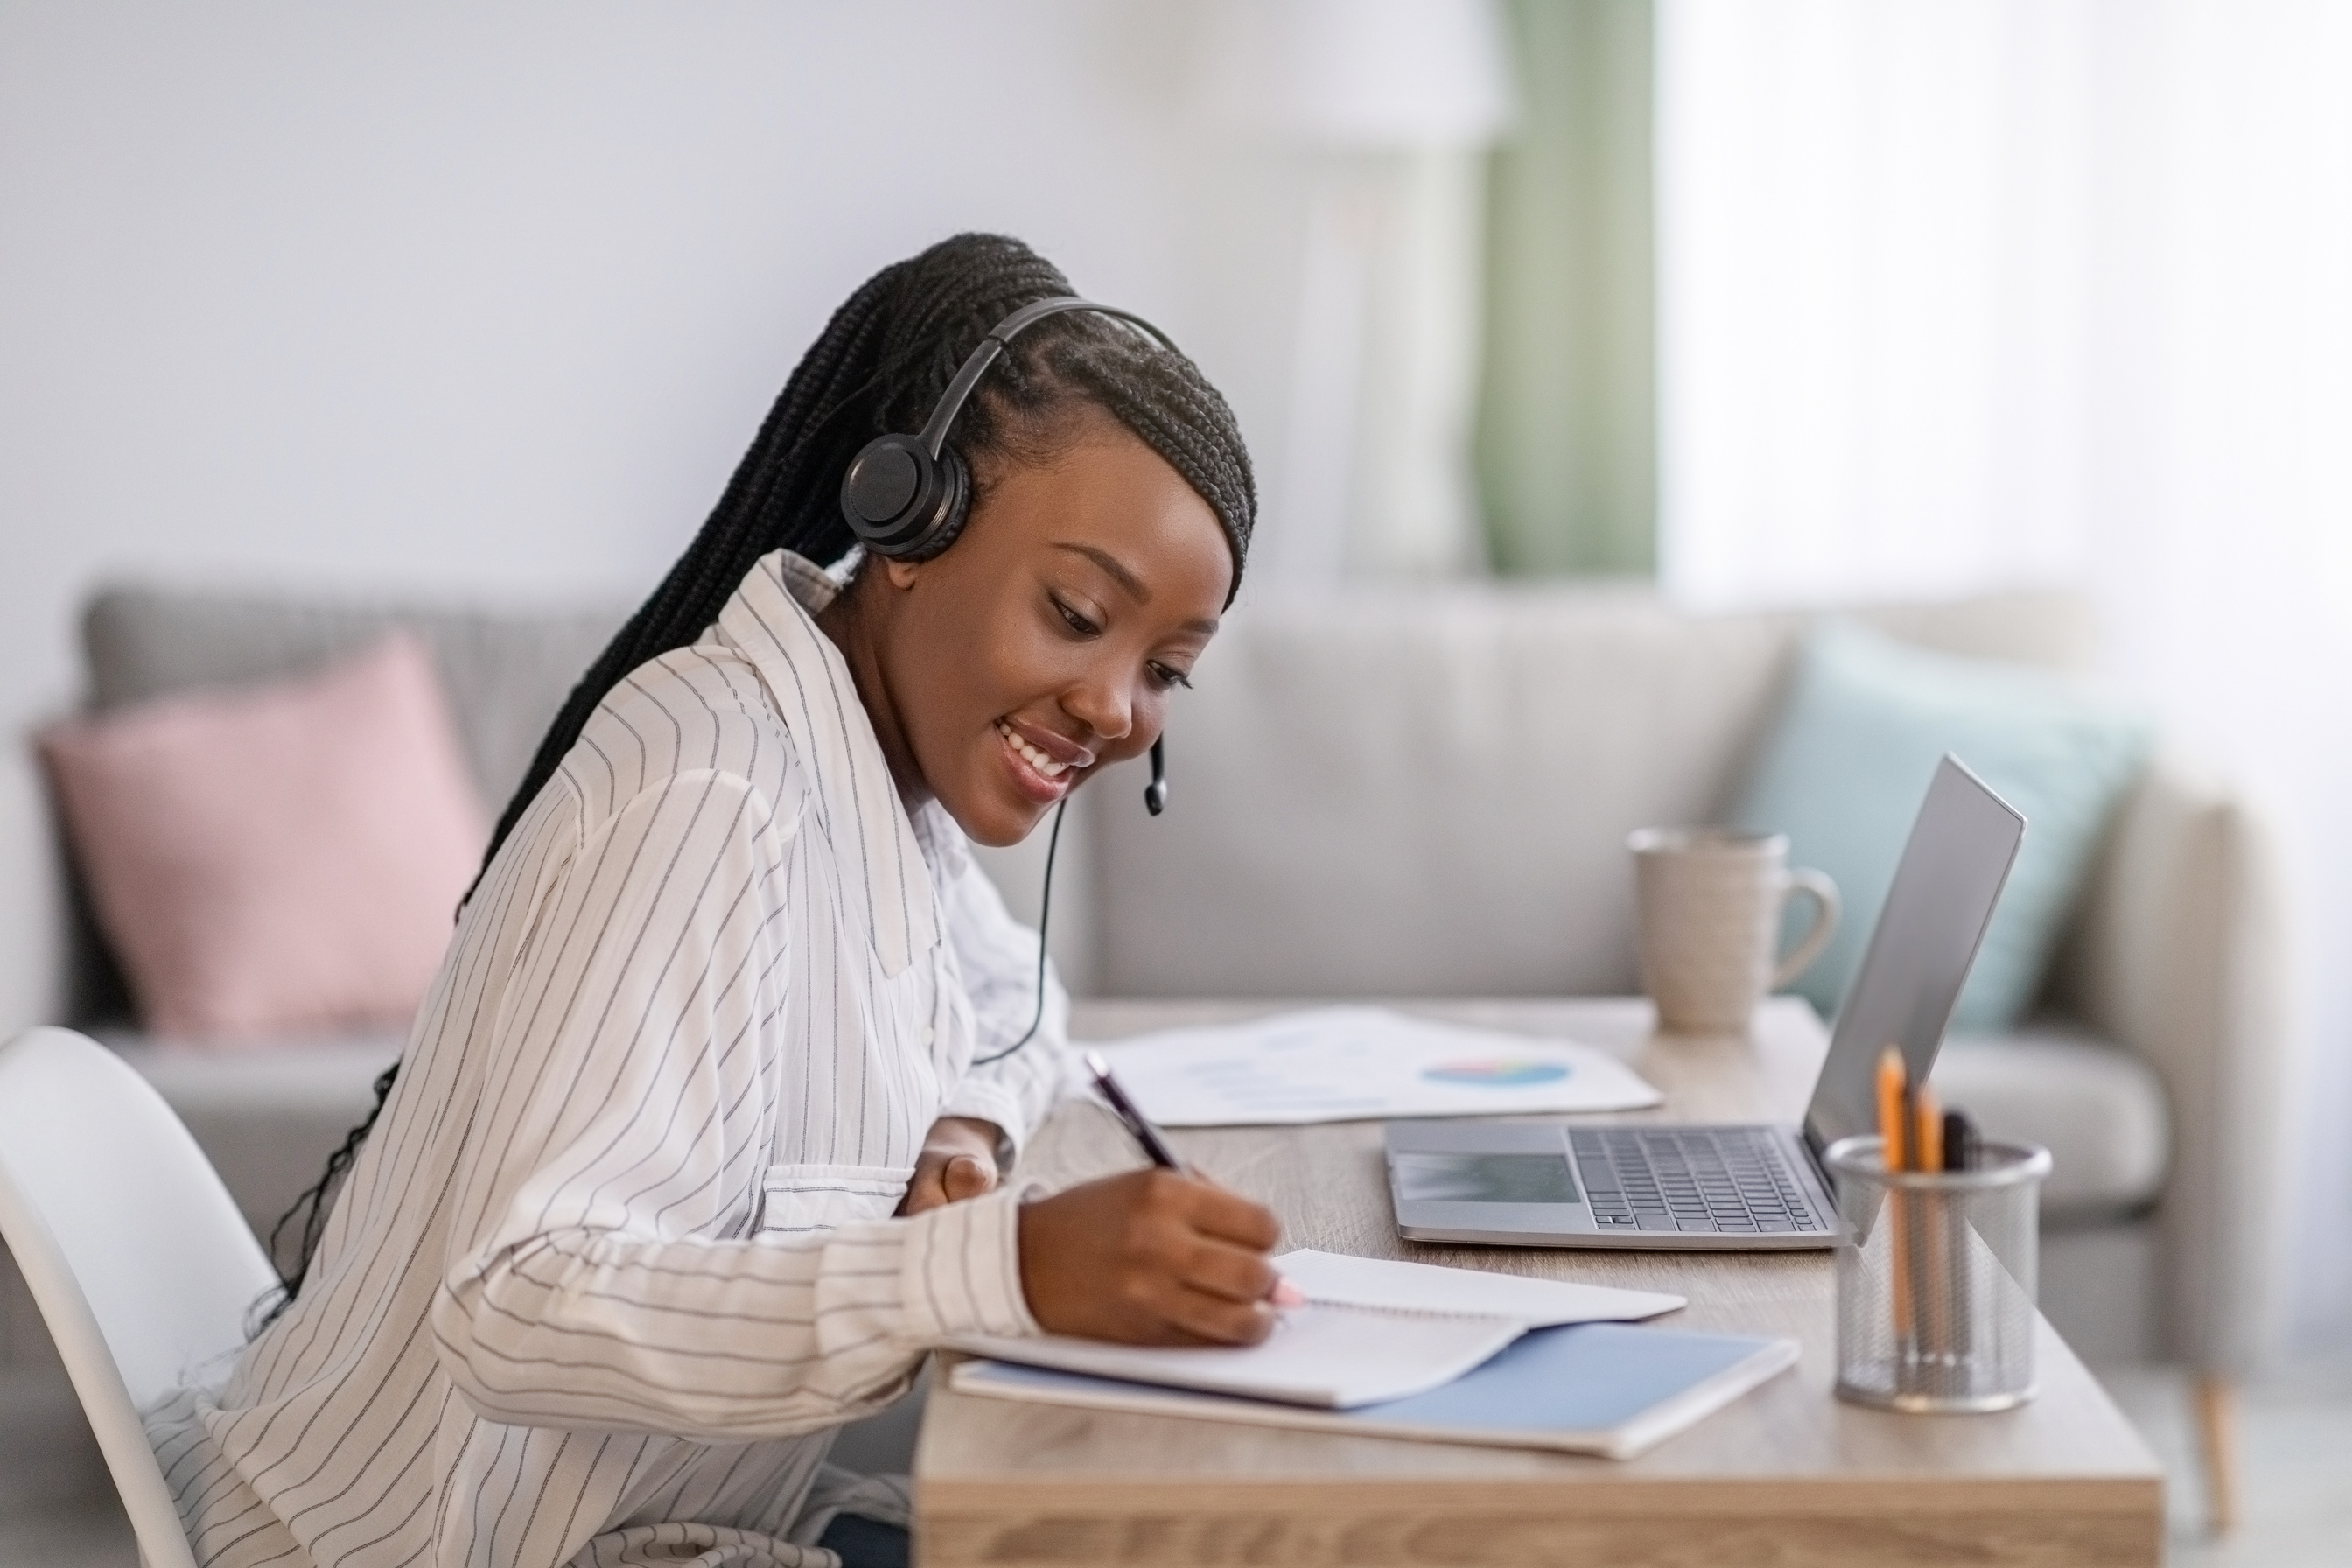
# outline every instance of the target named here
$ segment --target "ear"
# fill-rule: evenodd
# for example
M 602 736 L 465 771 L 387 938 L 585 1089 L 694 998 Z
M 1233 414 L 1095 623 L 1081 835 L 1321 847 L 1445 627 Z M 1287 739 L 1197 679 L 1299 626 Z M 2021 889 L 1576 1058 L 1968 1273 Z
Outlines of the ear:
M 923 563 L 915 560 L 882 558 L 880 563 L 887 580 L 891 586 L 901 591 L 910 589 L 918 579 Z

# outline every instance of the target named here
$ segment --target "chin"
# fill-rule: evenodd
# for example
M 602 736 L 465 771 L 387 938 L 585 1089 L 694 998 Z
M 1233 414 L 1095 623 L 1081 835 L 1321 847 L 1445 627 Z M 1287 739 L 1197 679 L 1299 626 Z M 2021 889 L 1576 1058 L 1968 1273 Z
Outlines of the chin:
M 1007 848 L 1024 842 L 1052 816 L 1053 807 L 1039 807 L 1027 801 L 983 800 L 954 800 L 941 795 L 939 800 L 971 843 L 987 848 Z

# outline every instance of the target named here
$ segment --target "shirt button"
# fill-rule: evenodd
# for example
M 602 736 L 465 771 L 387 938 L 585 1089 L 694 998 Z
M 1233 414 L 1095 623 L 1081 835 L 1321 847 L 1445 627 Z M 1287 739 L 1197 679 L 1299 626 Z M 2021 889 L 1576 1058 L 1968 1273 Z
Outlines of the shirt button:
M 920 1032 L 920 1039 L 922 1044 L 929 1046 L 934 1042 L 935 1037 L 935 1029 L 930 1026 L 925 1026 Z

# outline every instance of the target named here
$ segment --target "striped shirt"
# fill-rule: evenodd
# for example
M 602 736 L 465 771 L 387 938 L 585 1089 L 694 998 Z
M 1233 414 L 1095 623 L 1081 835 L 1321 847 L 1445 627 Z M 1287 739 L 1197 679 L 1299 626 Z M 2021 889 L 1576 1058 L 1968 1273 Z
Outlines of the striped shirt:
M 1057 1091 L 1066 1002 L 1056 984 L 1039 1039 L 998 1065 L 969 1065 L 1021 1036 L 1033 1007 L 1036 936 L 1013 923 L 941 807 L 904 808 L 845 660 L 811 618 L 836 585 L 806 562 L 781 552 L 761 561 L 699 643 L 642 666 L 611 692 L 499 852 L 469 904 L 415 1026 L 396 1089 L 338 1200 L 302 1297 L 211 1386 L 190 1385 L 151 1412 L 148 1425 L 201 1562 L 210 1568 L 709 1563 L 830 1563 L 811 1542 L 844 1499 L 887 1519 L 894 1500 L 822 1466 L 832 1429 L 902 1394 L 928 1348 L 958 1332 L 1036 1332 L 1020 1289 L 1013 1192 L 894 1218 L 931 1121 L 950 1113 L 993 1121 L 1017 1146 Z

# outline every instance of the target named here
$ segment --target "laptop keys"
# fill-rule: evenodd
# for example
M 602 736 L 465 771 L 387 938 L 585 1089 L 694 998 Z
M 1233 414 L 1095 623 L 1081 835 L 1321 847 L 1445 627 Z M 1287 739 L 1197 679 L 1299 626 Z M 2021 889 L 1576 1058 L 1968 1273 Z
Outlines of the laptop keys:
M 1811 1214 L 1769 1134 L 1754 1129 L 1651 1130 L 1633 1127 L 1575 1131 L 1570 1141 L 1598 1227 L 1605 1229 L 1727 1234 L 1785 1234 L 1817 1228 Z

